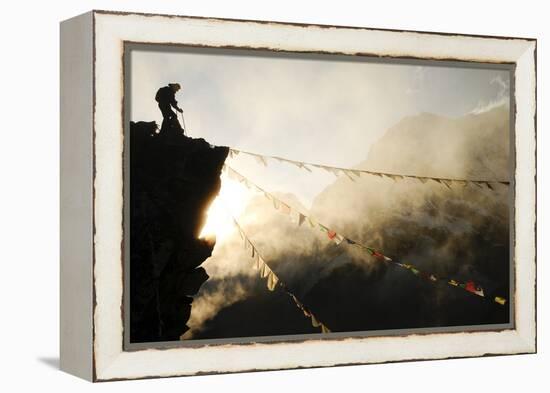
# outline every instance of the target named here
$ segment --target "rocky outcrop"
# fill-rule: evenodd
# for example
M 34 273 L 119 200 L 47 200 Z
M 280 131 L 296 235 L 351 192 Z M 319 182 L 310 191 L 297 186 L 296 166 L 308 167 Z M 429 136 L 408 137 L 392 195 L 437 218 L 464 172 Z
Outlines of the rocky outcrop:
M 199 234 L 206 218 L 206 210 L 219 191 L 221 184 L 220 176 L 222 167 L 228 153 L 228 147 L 214 147 L 202 139 L 195 139 L 184 136 L 181 132 L 156 132 L 156 124 L 152 122 L 132 122 L 130 128 L 130 202 L 129 223 L 125 223 L 125 228 L 130 231 L 130 343 L 178 340 L 188 329 L 186 325 L 190 315 L 193 297 L 208 278 L 208 274 L 200 265 L 211 255 L 215 240 L 199 239 Z

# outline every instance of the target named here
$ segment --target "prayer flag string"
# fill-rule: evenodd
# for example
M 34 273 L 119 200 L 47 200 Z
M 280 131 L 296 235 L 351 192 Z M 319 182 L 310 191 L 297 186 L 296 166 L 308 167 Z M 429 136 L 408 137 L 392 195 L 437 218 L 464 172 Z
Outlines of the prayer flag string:
M 292 207 L 265 190 L 241 174 L 225 164 L 222 170 L 232 179 L 243 184 L 248 188 L 264 195 L 267 199 L 271 201 L 274 208 L 284 214 L 291 217 L 294 222 L 299 226 L 305 223 L 311 228 L 316 228 L 325 233 L 329 239 L 337 245 L 344 243 L 361 249 L 378 260 L 398 266 L 409 271 L 415 275 L 432 283 L 439 282 L 444 282 L 449 285 L 455 287 L 460 288 L 480 297 L 493 301 L 501 305 L 505 305 L 507 301 L 504 297 L 497 296 L 492 299 L 486 295 L 482 287 L 471 280 L 465 282 L 461 282 L 456 280 L 438 277 L 436 275 L 423 272 L 418 269 L 412 264 L 399 262 L 385 255 L 383 252 L 372 247 L 366 246 L 339 233 L 329 228 L 310 216 Z
M 266 279 L 267 286 L 268 290 L 273 291 L 277 288 L 283 291 L 293 300 L 295 304 L 311 322 L 312 326 L 320 329 L 322 333 L 329 333 L 332 331 L 314 315 L 288 288 L 279 278 L 268 265 L 258 251 L 256 247 L 246 234 L 235 218 L 232 217 L 234 223 L 243 242 L 243 246 L 253 260 L 255 268 L 259 271 L 260 277 Z
M 262 166 L 267 166 L 267 160 L 271 159 L 291 164 L 299 168 L 311 172 L 311 167 L 322 169 L 337 176 L 341 174 L 345 175 L 353 182 L 362 175 L 360 174 L 365 174 L 382 178 L 388 178 L 397 181 L 406 178 L 415 179 L 423 183 L 433 181 L 443 185 L 451 189 L 451 185 L 458 185 L 465 186 L 468 184 L 472 184 L 481 188 L 484 186 L 491 190 L 494 190 L 494 186 L 498 184 L 509 187 L 510 181 L 506 180 L 463 179 L 428 176 L 422 176 L 410 174 L 399 174 L 386 172 L 372 171 L 331 166 L 293 160 L 276 156 L 263 155 L 236 149 L 230 147 L 229 154 L 230 158 L 234 158 L 240 153 L 254 157 Z

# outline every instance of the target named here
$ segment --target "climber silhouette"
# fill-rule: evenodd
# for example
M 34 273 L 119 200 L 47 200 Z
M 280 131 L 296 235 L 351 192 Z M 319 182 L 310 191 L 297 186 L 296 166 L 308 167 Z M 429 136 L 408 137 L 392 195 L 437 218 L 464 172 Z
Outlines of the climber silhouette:
M 176 131 L 174 130 L 186 132 L 182 128 L 177 118 L 176 113 L 171 109 L 173 108 L 182 114 L 183 110 L 179 107 L 174 95 L 182 88 L 179 83 L 171 83 L 166 86 L 160 88 L 156 94 L 155 99 L 158 103 L 159 108 L 163 116 L 163 120 L 161 128 L 161 132 L 168 132 L 169 130 Z

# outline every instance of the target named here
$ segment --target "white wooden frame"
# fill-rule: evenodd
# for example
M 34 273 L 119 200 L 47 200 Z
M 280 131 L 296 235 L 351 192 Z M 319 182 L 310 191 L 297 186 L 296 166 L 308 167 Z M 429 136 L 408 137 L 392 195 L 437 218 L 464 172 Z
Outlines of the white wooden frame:
M 306 367 L 505 354 L 532 353 L 536 351 L 536 244 L 536 40 L 530 39 L 488 37 L 290 24 L 93 11 L 62 23 L 61 28 L 61 307 L 61 368 L 69 372 L 92 381 Z M 419 58 L 515 64 L 515 147 L 516 155 L 514 224 L 515 228 L 515 282 L 514 305 L 515 328 L 498 331 L 470 332 L 363 338 L 314 339 L 303 342 L 258 343 L 250 345 L 228 344 L 224 345 L 124 351 L 122 303 L 123 293 L 123 117 L 123 58 L 124 42 L 136 42 L 242 48 L 265 48 L 273 50 L 369 55 L 396 58 Z

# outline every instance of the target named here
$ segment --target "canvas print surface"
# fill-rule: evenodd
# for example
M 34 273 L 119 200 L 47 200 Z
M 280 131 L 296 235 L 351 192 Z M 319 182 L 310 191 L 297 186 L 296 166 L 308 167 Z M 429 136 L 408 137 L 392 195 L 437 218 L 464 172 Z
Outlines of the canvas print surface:
M 300 339 L 442 331 L 495 330 L 512 327 L 511 301 L 513 261 L 509 253 L 514 230 L 511 226 L 513 155 L 510 139 L 513 134 L 512 69 L 499 65 L 377 59 L 358 56 L 322 55 L 245 50 L 134 45 L 125 48 L 125 178 L 126 328 L 129 343 L 195 343 Z

